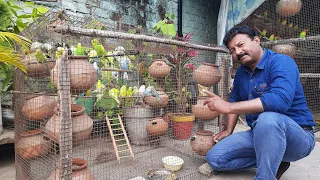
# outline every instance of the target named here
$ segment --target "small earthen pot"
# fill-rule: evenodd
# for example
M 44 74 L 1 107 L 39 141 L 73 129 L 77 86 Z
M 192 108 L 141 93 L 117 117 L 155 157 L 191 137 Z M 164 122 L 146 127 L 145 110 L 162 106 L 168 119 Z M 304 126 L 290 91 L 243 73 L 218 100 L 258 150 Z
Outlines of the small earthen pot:
M 72 158 L 72 180 L 94 180 L 94 177 L 92 173 L 91 173 L 87 167 L 88 164 L 87 161 L 79 158 Z M 53 180 L 60 179 L 60 170 L 58 167 L 50 176 L 48 179 L 49 180 Z
M 194 69 L 193 76 L 194 78 L 197 82 L 198 83 L 203 86 L 209 87 L 219 82 L 221 78 L 221 76 L 217 65 L 208 63 L 201 63 L 201 64 L 195 71 Z
M 49 139 L 45 137 L 43 131 L 39 129 L 35 130 L 33 130 L 24 132 L 20 134 L 21 137 L 22 138 L 18 140 L 16 146 L 16 151 L 19 156 L 26 159 L 39 157 L 41 155 L 47 153 L 50 149 L 51 148 Z
M 159 95 L 160 99 L 156 97 L 150 96 L 143 97 L 145 98 L 143 99 L 145 103 L 146 104 L 150 106 L 151 107 L 163 107 L 167 106 L 169 98 L 169 97 L 165 92 L 163 89 L 159 88 L 156 89 Z
M 212 120 L 219 116 L 219 112 L 215 111 L 211 111 L 207 105 L 203 105 L 204 101 L 210 97 L 199 97 L 196 104 L 192 106 L 192 112 L 194 116 L 200 120 Z
M 153 60 L 155 61 L 149 66 L 148 71 L 150 75 L 156 78 L 163 78 L 165 77 L 170 73 L 171 67 L 165 63 L 166 62 L 160 59 L 157 60 Z
M 47 77 L 50 76 L 50 71 L 55 65 L 57 63 L 50 58 L 48 58 L 48 62 L 39 63 L 34 56 L 34 54 L 27 56 L 26 55 L 22 61 L 22 63 L 26 65 L 27 71 L 27 76 L 35 78 Z
M 287 17 L 293 16 L 298 13 L 301 9 L 302 8 L 302 4 L 301 0 L 280 0 L 276 5 L 276 11 L 280 16 Z
M 190 143 L 193 151 L 200 155 L 205 156 L 206 154 L 214 145 L 215 144 L 213 140 L 213 134 L 211 131 L 201 130 L 196 132 L 196 135 L 191 138 Z
M 274 46 L 273 45 L 272 50 L 280 54 L 284 54 L 289 56 L 293 58 L 294 58 L 295 53 L 296 49 L 296 47 L 292 44 L 279 44 Z
M 163 120 L 165 119 L 161 118 L 155 118 L 148 122 L 148 124 L 146 126 L 147 131 L 149 135 L 154 136 L 158 136 L 163 134 L 167 131 L 169 126 L 168 124 L 169 123 Z
M 49 96 L 41 95 L 42 96 L 37 96 L 26 100 L 23 106 L 22 111 L 23 116 L 25 116 L 28 120 L 39 121 L 43 120 L 46 118 L 48 118 L 54 115 L 54 110 L 57 106 L 57 103 L 55 99 Z

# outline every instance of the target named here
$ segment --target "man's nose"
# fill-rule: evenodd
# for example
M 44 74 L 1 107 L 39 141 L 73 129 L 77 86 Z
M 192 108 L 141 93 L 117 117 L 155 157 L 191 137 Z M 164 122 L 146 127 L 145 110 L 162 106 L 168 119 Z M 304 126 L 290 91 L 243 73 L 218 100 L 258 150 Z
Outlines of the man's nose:
M 235 51 L 236 55 L 243 54 L 243 50 L 240 48 L 235 48 Z

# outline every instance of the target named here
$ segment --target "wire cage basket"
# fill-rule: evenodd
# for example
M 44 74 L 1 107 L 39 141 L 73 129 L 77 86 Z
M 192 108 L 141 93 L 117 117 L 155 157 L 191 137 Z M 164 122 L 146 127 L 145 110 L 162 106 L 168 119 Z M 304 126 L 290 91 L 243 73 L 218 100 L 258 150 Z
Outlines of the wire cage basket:
M 230 57 L 224 48 L 186 41 L 190 35 L 178 40 L 169 39 L 143 30 L 136 26 L 124 26 L 120 22 L 112 24 L 103 23 L 90 17 L 82 18 L 59 11 L 50 11 L 22 32 L 22 35 L 34 41 L 30 51 L 24 58 L 24 62 L 28 68 L 28 75 L 17 70 L 15 74 L 15 89 L 14 93 L 17 179 L 132 179 L 136 177 L 151 178 L 158 176 L 169 176 L 173 179 L 206 179 L 198 171 L 199 166 L 206 162 L 204 155 L 213 145 L 211 135 L 223 130 L 224 116 L 210 110 L 202 104 L 207 97 L 201 89 L 207 89 L 227 99 L 229 91 L 229 71 Z
M 308 106 L 311 111 L 316 122 L 316 131 L 315 135 L 318 140 L 320 138 L 319 129 L 319 125 L 320 111 L 319 107 L 320 81 L 319 44 L 320 39 L 319 37 L 320 31 L 318 27 L 319 21 L 319 17 L 318 8 L 320 7 L 320 3 L 312 0 L 270 0 L 263 3 L 247 18 L 241 23 L 244 25 L 248 25 L 255 28 L 261 35 L 262 46 L 273 50 L 273 51 L 287 55 L 293 58 L 297 64 L 300 71 L 300 82 L 302 83 Z

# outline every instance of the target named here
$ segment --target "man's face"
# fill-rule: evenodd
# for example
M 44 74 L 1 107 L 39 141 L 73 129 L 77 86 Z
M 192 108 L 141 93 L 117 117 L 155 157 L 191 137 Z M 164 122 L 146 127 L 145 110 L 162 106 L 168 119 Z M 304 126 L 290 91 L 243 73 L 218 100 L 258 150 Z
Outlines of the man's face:
M 254 69 L 258 62 L 261 57 L 261 53 L 262 49 L 260 45 L 260 41 L 259 37 L 256 36 L 253 40 L 246 34 L 237 34 L 236 36 L 232 38 L 230 42 L 228 44 L 228 48 L 232 57 L 233 60 L 239 62 L 240 64 L 250 68 Z

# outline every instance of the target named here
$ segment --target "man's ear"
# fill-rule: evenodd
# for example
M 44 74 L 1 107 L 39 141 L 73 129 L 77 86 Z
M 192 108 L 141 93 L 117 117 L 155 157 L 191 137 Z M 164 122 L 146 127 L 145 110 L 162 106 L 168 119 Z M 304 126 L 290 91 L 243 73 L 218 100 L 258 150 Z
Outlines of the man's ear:
M 260 45 L 260 37 L 256 36 L 255 36 L 253 40 L 254 41 L 259 45 Z

